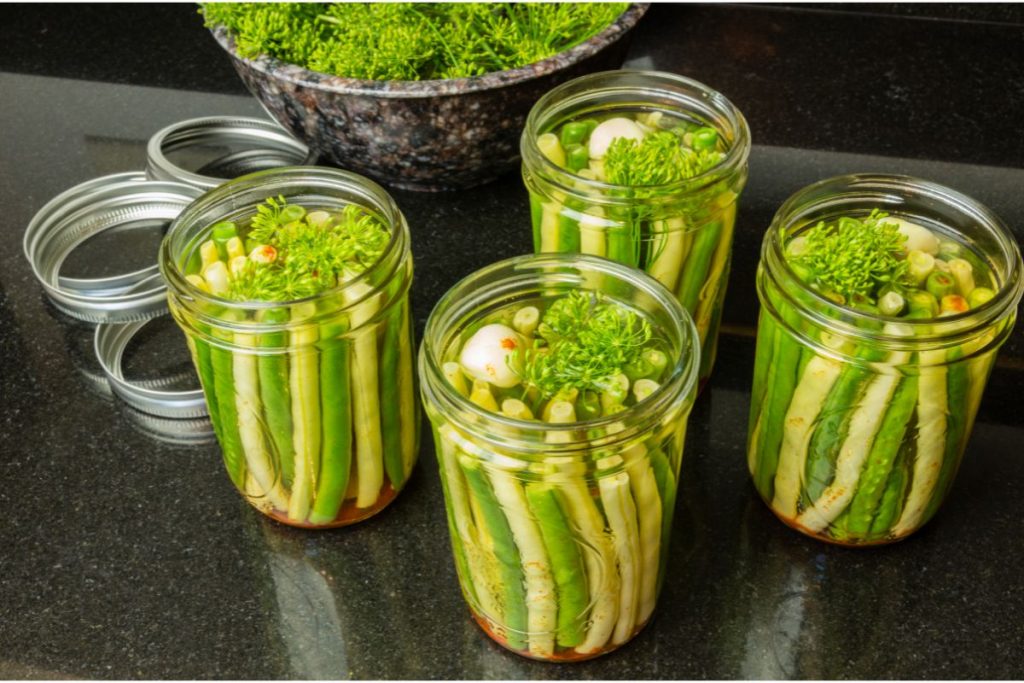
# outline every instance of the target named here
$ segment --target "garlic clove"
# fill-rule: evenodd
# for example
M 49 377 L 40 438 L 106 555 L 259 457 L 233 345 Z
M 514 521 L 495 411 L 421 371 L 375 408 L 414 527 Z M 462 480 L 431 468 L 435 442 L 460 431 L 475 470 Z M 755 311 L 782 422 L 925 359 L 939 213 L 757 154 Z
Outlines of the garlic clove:
M 597 126 L 591 134 L 588 147 L 590 159 L 602 159 L 613 140 L 619 138 L 627 138 L 639 141 L 644 138 L 644 131 L 637 123 L 630 119 L 622 117 L 616 117 L 604 121 Z
M 939 250 L 939 240 L 931 230 L 917 224 L 898 218 L 888 217 L 883 220 L 887 223 L 895 223 L 900 231 L 906 238 L 904 248 L 907 252 L 918 250 L 933 255 L 937 254 Z
M 511 365 L 515 353 L 525 342 L 524 338 L 512 328 L 502 324 L 487 324 L 478 330 L 463 346 L 459 359 L 462 368 L 471 378 L 488 382 L 499 388 L 508 388 L 520 383 L 520 378 Z

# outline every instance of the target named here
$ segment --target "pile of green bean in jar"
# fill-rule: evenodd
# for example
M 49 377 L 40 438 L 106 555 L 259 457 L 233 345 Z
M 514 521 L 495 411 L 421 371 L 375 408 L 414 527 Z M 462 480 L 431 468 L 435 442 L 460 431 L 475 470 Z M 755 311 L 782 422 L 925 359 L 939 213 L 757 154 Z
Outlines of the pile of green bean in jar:
M 940 226 L 929 227 L 876 210 L 867 214 L 845 215 L 782 234 L 783 260 L 802 290 L 769 284 L 764 265 L 759 276 L 763 306 L 757 344 L 747 460 L 758 492 L 784 522 L 806 533 L 836 543 L 854 545 L 892 542 L 912 533 L 934 515 L 952 484 L 999 344 L 1013 321 L 1012 315 L 972 334 L 967 316 L 989 303 L 1002 286 L 980 252 L 961 235 Z M 827 310 L 829 302 L 837 306 L 825 315 L 844 320 L 861 334 L 851 334 L 814 321 L 807 310 Z
M 578 290 L 523 297 L 494 307 L 447 336 L 439 349 L 420 352 L 424 402 L 432 423 L 446 499 L 453 550 L 463 593 L 477 622 L 496 642 L 522 655 L 552 661 L 573 661 L 599 656 L 627 642 L 650 620 L 663 579 L 687 415 L 691 404 L 697 369 L 697 337 L 691 325 L 684 349 L 642 311 L 600 292 Z M 480 417 L 468 417 L 459 400 L 469 401 Z M 426 355 L 437 353 L 437 374 L 432 376 Z M 679 317 L 687 316 L 667 294 Z
M 742 115 L 722 96 L 699 83 L 670 74 L 627 72 L 582 77 L 551 92 L 534 108 L 523 140 L 524 178 L 530 197 L 535 253 L 581 253 L 604 257 L 645 271 L 669 289 L 693 317 L 702 341 L 701 382 L 709 376 L 716 352 L 717 335 L 728 278 L 738 196 L 746 181 L 746 155 L 750 144 Z M 623 104 L 610 95 L 612 105 L 602 99 L 605 86 L 617 93 L 624 89 L 634 96 L 636 104 Z M 559 109 L 565 100 L 582 100 L 567 111 Z M 698 111 L 693 101 L 701 101 L 708 111 Z
M 293 203 L 280 196 L 250 207 L 240 218 L 208 226 L 181 260 L 184 279 L 193 290 L 178 287 L 171 297 L 171 310 L 185 331 L 230 478 L 250 503 L 271 517 L 291 525 L 313 527 L 343 526 L 365 518 L 386 506 L 406 482 L 416 458 L 418 419 L 413 390 L 412 344 L 406 282 L 402 276 L 376 290 L 367 277 L 392 243 L 391 230 L 380 217 L 356 204 L 320 208 Z

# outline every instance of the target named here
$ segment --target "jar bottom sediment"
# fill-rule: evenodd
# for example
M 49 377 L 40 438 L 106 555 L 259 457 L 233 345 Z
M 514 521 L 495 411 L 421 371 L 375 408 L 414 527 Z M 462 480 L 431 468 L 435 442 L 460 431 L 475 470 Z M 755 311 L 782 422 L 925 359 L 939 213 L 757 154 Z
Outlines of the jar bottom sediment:
M 394 489 L 389 482 L 385 482 L 377 499 L 373 505 L 363 508 L 358 508 L 353 501 L 349 502 L 342 506 L 334 520 L 321 524 L 315 524 L 303 521 L 299 521 L 288 518 L 287 513 L 273 508 L 268 509 L 263 501 L 247 496 L 243 496 L 252 506 L 266 516 L 275 521 L 295 528 L 310 529 L 327 529 L 338 528 L 354 524 L 365 520 L 379 513 L 391 503 L 397 496 L 399 492 Z
M 800 524 L 794 519 L 786 517 L 775 510 L 771 505 L 766 502 L 767 506 L 781 522 L 793 530 L 813 539 L 846 548 L 864 548 L 890 545 L 902 541 L 916 533 L 928 520 L 909 533 L 896 537 L 883 537 L 872 539 L 843 539 L 811 530 Z
M 627 639 L 618 644 L 610 644 L 596 651 L 584 654 L 578 653 L 571 648 L 567 648 L 548 657 L 533 655 L 528 648 L 517 649 L 508 645 L 506 640 L 492 629 L 490 620 L 470 609 L 470 613 L 476 623 L 489 638 L 508 651 L 520 656 L 537 661 L 549 662 L 557 664 L 581 662 L 591 660 L 610 653 L 628 644 L 653 620 L 653 616 L 642 623 L 637 625 Z

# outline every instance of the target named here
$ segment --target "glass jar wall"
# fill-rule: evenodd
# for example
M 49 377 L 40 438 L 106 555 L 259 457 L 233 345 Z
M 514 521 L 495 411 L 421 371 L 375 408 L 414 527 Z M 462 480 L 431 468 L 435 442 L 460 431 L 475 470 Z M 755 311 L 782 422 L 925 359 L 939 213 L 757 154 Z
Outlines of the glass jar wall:
M 691 319 L 671 295 L 646 275 L 607 260 L 577 255 L 539 255 L 502 261 L 468 276 L 442 297 L 429 318 L 419 361 L 421 389 L 433 430 L 460 588 L 474 617 L 487 634 L 508 649 L 539 660 L 572 661 L 599 656 L 627 642 L 648 622 L 654 609 L 664 573 L 687 417 L 694 397 L 699 359 L 699 340 Z M 593 307 L 609 301 L 646 319 L 665 355 L 656 387 L 639 378 L 625 384 L 623 392 L 646 386 L 653 392 L 629 407 L 609 403 L 603 391 L 593 413 L 583 420 L 586 390 L 562 393 L 530 412 L 531 390 L 506 389 L 503 381 L 469 390 L 461 376 L 468 361 L 456 351 L 469 346 L 479 330 L 503 320 L 517 326 L 523 310 L 541 310 L 541 326 L 555 323 L 544 315 L 571 294 Z M 479 390 L 499 399 L 510 390 L 519 398 L 504 398 L 500 412 L 479 399 Z M 524 341 L 529 345 L 531 333 L 523 331 Z M 553 407 L 560 402 L 567 415 Z
M 623 70 L 589 75 L 569 81 L 544 95 L 531 110 L 522 138 L 523 176 L 530 198 L 535 253 L 582 253 L 605 257 L 644 270 L 672 291 L 694 319 L 702 342 L 701 383 L 709 376 L 715 357 L 718 328 L 728 279 L 738 197 L 747 179 L 750 136 L 744 116 L 723 95 L 696 81 L 668 73 Z M 642 153 L 624 154 L 617 165 L 612 148 L 615 138 L 658 139 L 679 154 L 672 173 Z
M 799 191 L 780 208 L 765 236 L 756 283 L 761 304 L 749 425 L 748 464 L 757 490 L 780 520 L 806 534 L 834 543 L 861 545 L 894 542 L 916 531 L 937 512 L 954 481 L 997 350 L 1012 330 L 1022 289 L 1020 252 L 1007 227 L 986 208 L 962 194 L 930 182 L 901 176 L 855 175 L 828 179 Z M 898 223 L 906 252 L 902 280 L 886 285 L 887 299 L 838 301 L 835 294 L 799 275 L 806 265 L 792 263 L 792 255 L 806 246 L 800 243 L 815 226 L 846 221 L 850 230 L 869 220 L 874 210 L 888 214 L 879 220 Z M 943 275 L 913 287 L 918 262 Z M 954 262 L 963 262 L 969 276 L 957 295 L 952 293 L 953 281 L 962 279 Z M 861 254 L 852 255 L 851 268 L 867 270 Z M 923 297 L 931 312 L 905 308 Z M 947 291 L 933 285 L 932 280 L 950 285 Z
M 187 337 L 231 481 L 253 506 L 282 523 L 305 527 L 336 527 L 363 520 L 386 506 L 405 485 L 417 456 L 419 412 L 415 404 L 411 325 L 408 296 L 413 271 L 407 222 L 386 192 L 375 183 L 347 171 L 299 166 L 251 174 L 220 186 L 190 205 L 172 225 L 159 253 L 161 270 L 169 285 L 170 309 Z M 288 300 L 238 301 L 199 289 L 188 276 L 204 243 L 210 241 L 213 226 L 226 221 L 246 225 L 268 198 L 304 209 L 301 213 L 329 216 L 352 207 L 382 223 L 388 231 L 377 259 L 347 279 L 314 295 Z

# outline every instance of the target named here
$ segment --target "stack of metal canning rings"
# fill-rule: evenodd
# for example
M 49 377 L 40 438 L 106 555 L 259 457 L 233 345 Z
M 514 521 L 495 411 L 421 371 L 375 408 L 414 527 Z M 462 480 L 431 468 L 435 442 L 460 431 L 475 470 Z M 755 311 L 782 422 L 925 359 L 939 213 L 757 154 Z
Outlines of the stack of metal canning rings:
M 98 234 L 151 228 L 155 224 L 168 224 L 190 203 L 208 190 L 234 177 L 262 169 L 313 163 L 315 154 L 271 121 L 247 117 L 217 116 L 185 120 L 163 128 L 148 140 L 146 169 L 97 177 L 75 186 L 54 197 L 34 215 L 25 232 L 23 246 L 34 273 L 55 307 L 75 319 L 96 325 L 93 348 L 112 391 L 141 414 L 149 431 L 159 433 L 161 422 L 167 423 L 167 435 L 191 436 L 210 429 L 202 389 L 178 391 L 167 388 L 176 378 L 129 380 L 122 371 L 122 358 L 131 340 L 151 319 L 167 313 L 166 285 L 159 272 L 155 256 L 151 264 L 136 270 L 103 277 L 80 278 L 61 275 L 61 268 L 74 251 Z M 194 171 L 171 159 L 199 158 L 195 150 L 210 146 L 223 151 Z

